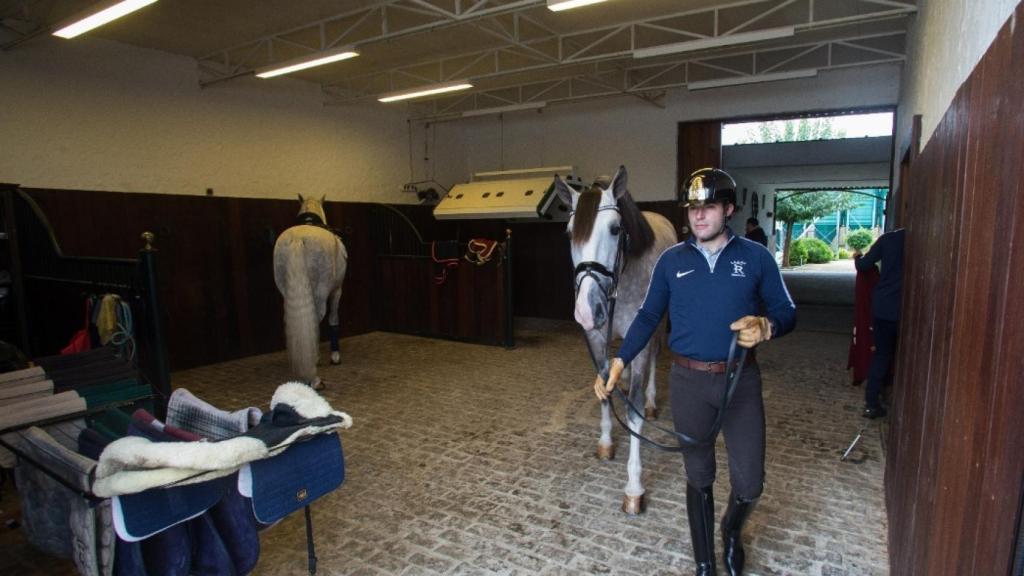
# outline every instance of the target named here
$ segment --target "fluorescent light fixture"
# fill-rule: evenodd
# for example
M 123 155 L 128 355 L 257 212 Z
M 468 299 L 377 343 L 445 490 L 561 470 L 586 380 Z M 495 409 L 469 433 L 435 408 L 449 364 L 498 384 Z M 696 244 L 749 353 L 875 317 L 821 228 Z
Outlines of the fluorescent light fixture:
M 645 58 L 708 49 L 712 48 L 757 42 L 794 36 L 795 28 L 791 26 L 755 31 L 681 42 L 646 48 L 637 49 L 633 51 L 634 58 Z
M 256 70 L 255 75 L 260 78 L 270 78 L 326 64 L 356 57 L 360 54 L 350 47 L 342 47 L 326 51 L 319 52 L 267 66 Z
M 425 86 L 413 89 L 385 94 L 378 97 L 378 101 L 385 103 L 428 96 L 440 94 L 472 88 L 474 86 L 467 81 L 455 81 Z
M 818 69 L 809 69 L 805 70 L 797 70 L 785 72 L 746 76 L 731 77 L 711 80 L 690 82 L 687 86 L 689 90 L 697 90 L 728 86 L 743 85 L 748 84 L 814 77 L 818 74 Z
M 85 12 L 58 24 L 59 28 L 52 34 L 66 39 L 70 39 L 124 16 L 141 8 L 156 2 L 158 0 L 122 0 L 101 2 L 95 5 Z
M 465 111 L 461 113 L 461 117 L 473 117 L 510 112 L 539 109 L 545 107 L 547 103 L 543 101 L 511 105 L 471 110 Z
M 547 0 L 547 6 L 549 10 L 556 12 L 604 2 L 605 0 Z

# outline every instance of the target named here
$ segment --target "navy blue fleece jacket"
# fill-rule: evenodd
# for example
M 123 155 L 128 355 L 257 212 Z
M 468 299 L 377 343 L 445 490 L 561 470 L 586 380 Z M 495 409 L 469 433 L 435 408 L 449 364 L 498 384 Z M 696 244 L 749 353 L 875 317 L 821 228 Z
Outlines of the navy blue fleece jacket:
M 727 231 L 729 238 L 713 267 L 692 239 L 668 248 L 656 263 L 645 300 L 629 329 L 617 356 L 628 364 L 640 351 L 649 340 L 667 309 L 671 323 L 669 346 L 674 353 L 698 360 L 712 362 L 726 360 L 733 333 L 728 327 L 731 323 L 747 315 L 762 315 L 761 304 L 765 305 L 765 314 L 772 324 L 772 337 L 779 337 L 791 331 L 795 325 L 796 315 L 795 306 L 785 286 L 778 266 L 769 251 L 758 243 L 738 237 Z

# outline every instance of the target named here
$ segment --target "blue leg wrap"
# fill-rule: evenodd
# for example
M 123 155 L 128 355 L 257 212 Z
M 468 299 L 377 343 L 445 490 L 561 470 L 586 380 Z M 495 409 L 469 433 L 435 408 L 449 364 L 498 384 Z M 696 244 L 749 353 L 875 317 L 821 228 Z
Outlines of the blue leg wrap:
M 329 326 L 329 332 L 331 351 L 335 352 L 339 351 L 339 326 Z

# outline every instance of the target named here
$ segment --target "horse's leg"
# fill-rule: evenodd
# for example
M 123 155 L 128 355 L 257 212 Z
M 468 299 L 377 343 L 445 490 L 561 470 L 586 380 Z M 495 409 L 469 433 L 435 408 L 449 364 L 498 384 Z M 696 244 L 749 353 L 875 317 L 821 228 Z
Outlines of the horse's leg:
M 340 364 L 339 337 L 339 303 L 341 295 L 341 287 L 339 286 L 331 292 L 330 296 L 329 323 L 329 330 L 331 353 L 331 364 L 335 365 Z
M 652 343 L 649 347 L 649 360 L 647 365 L 646 374 L 647 379 L 646 392 L 645 415 L 647 419 L 656 419 L 658 416 L 658 409 L 656 405 L 656 371 L 657 347 Z
M 631 434 L 630 438 L 629 459 L 627 465 L 627 482 L 625 487 L 622 508 L 623 512 L 630 515 L 636 515 L 644 512 L 644 496 L 645 492 L 641 479 L 642 475 L 641 452 L 640 440 Z M 645 382 L 646 372 L 643 368 L 649 365 L 650 347 L 643 350 L 632 362 L 634 368 L 630 384 L 629 398 L 635 407 L 639 402 Z M 627 407 L 627 420 L 630 430 L 637 434 L 641 433 L 643 422 L 642 416 L 634 412 Z
M 615 448 L 611 435 L 612 425 L 612 421 L 609 407 L 607 402 L 602 402 L 601 407 L 601 412 L 600 435 L 596 452 L 597 458 L 601 460 L 610 460 L 614 458 Z M 598 329 L 584 332 L 584 337 L 587 341 L 590 353 L 594 354 L 598 356 L 597 361 L 601 361 L 600 355 L 605 352 L 605 337 Z

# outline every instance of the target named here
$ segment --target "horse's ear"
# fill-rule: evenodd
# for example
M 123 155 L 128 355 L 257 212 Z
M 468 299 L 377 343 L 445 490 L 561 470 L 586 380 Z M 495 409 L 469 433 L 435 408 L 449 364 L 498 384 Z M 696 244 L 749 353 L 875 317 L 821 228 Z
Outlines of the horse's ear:
M 300 204 L 303 204 L 305 201 L 302 195 L 301 194 L 297 194 Z
M 611 187 L 615 199 L 617 200 L 621 198 L 627 191 L 628 176 L 627 171 L 624 165 L 621 165 L 613 178 Z
M 325 203 L 326 199 L 326 194 L 323 194 L 320 200 L 320 203 L 323 204 Z
M 557 174 L 554 178 L 554 184 L 556 192 L 565 205 L 572 207 L 573 203 L 573 194 L 575 191 L 562 179 Z

